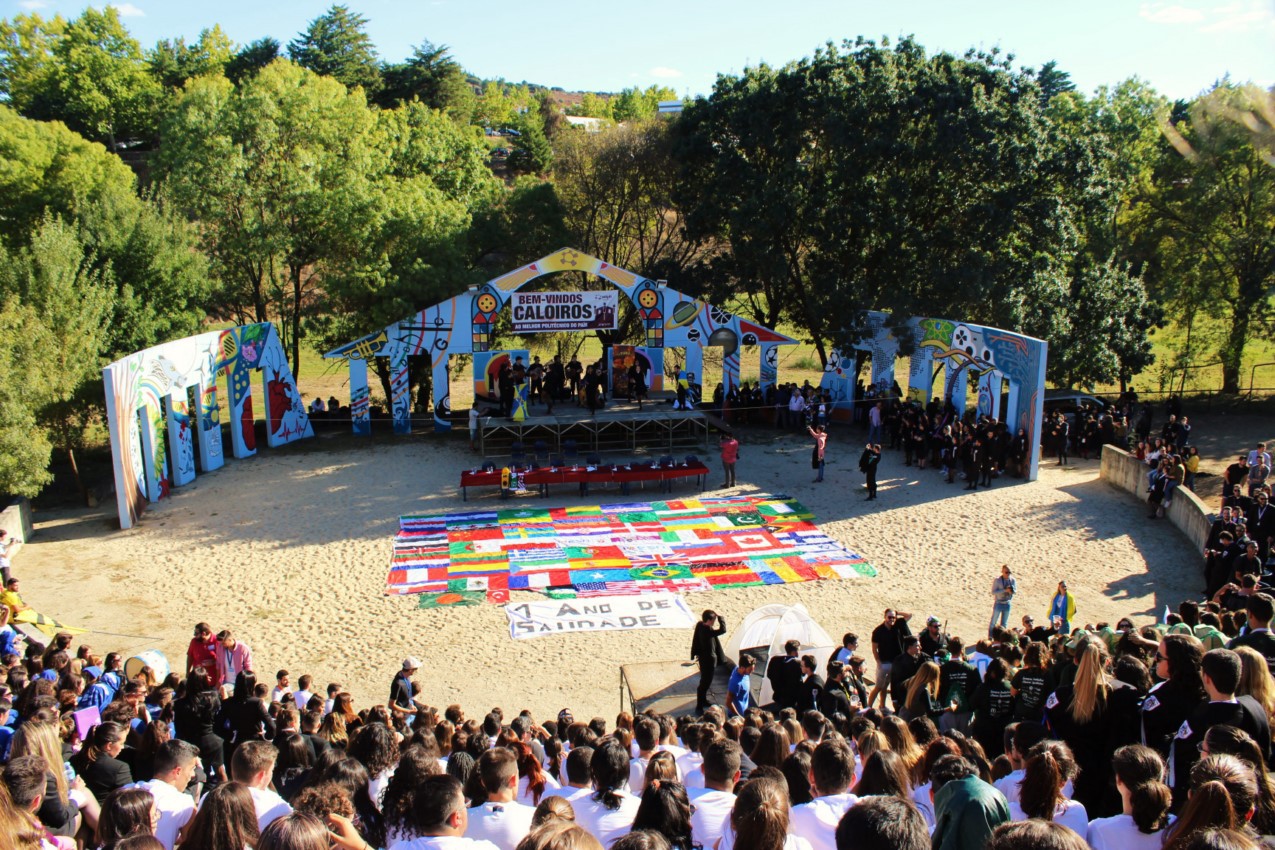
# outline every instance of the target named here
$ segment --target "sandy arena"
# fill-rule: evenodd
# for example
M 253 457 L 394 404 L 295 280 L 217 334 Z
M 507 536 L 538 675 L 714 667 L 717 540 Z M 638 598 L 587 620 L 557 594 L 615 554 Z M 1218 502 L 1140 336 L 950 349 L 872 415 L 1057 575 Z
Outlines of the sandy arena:
M 418 611 L 416 598 L 383 595 L 392 539 L 401 513 L 462 509 L 458 472 L 477 463 L 461 439 L 358 440 L 342 435 L 226 463 L 147 511 L 137 528 L 120 532 L 112 501 L 95 510 L 38 512 L 36 538 L 14 558 L 28 604 L 67 623 L 95 630 L 81 637 L 98 651 L 160 649 L 181 671 L 192 625 L 202 620 L 233 631 L 252 647 L 259 677 L 272 684 L 276 669 L 313 674 L 316 692 L 335 680 L 352 693 L 357 709 L 383 700 L 404 655 L 419 656 L 424 701 L 437 706 L 459 701 L 472 716 L 496 705 L 548 718 L 567 705 L 579 716 L 614 716 L 619 707 L 619 667 L 631 661 L 686 660 L 691 632 L 663 630 L 558 635 L 514 642 L 498 605 Z M 881 464 L 879 501 L 865 502 L 858 466 L 860 432 L 840 427 L 832 431 L 827 483 L 812 484 L 808 440 L 743 435 L 737 492 L 788 493 L 805 503 L 828 534 L 871 560 L 879 577 L 687 594 L 691 609 L 715 608 L 733 629 L 750 610 L 768 602 L 802 602 L 835 639 L 848 629 L 866 637 L 888 605 L 915 612 L 918 627 L 930 613 L 950 620 L 949 631 L 973 641 L 985 633 L 991 609 L 990 586 L 1002 563 L 1011 564 L 1020 580 L 1011 620 L 1028 613 L 1043 619 L 1058 579 L 1065 578 L 1076 597 L 1080 624 L 1133 614 L 1139 623 L 1200 590 L 1200 557 L 1166 520 L 1149 521 L 1142 503 L 1098 479 L 1098 461 L 1045 462 L 1035 484 L 999 479 L 990 491 L 964 492 L 963 483 L 945 484 L 937 472 L 903 467 L 901 453 L 887 451 Z M 1218 473 L 1238 450 L 1269 436 L 1260 417 L 1192 417 L 1207 470 Z M 570 488 L 560 488 L 549 501 L 525 499 L 536 507 L 584 503 Z M 494 507 L 499 502 L 493 493 L 471 498 L 464 508 Z M 591 503 L 621 500 L 614 490 L 592 493 Z M 628 501 L 659 497 L 655 489 L 635 490 Z M 1197 489 L 1217 492 L 1216 478 L 1205 479 Z M 692 485 L 681 484 L 673 495 L 692 496 Z M 707 495 L 718 481 L 715 455 Z M 536 595 L 514 592 L 514 602 Z

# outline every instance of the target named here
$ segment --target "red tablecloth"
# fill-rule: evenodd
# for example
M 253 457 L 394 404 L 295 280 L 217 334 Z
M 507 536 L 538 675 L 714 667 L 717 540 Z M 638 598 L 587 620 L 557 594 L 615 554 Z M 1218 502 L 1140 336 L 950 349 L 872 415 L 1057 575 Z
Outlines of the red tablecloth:
M 682 478 L 699 478 L 707 475 L 709 469 L 703 462 L 688 464 L 681 463 L 670 466 L 653 467 L 649 464 L 633 464 L 630 469 L 621 464 L 615 467 L 608 464 L 589 471 L 585 466 L 574 467 L 544 468 L 525 470 L 522 474 L 523 483 L 529 487 L 536 486 L 544 490 L 548 485 L 572 483 L 587 485 L 613 483 L 627 484 L 635 482 L 664 481 Z M 463 492 L 467 487 L 501 486 L 501 470 L 462 471 L 460 485 Z

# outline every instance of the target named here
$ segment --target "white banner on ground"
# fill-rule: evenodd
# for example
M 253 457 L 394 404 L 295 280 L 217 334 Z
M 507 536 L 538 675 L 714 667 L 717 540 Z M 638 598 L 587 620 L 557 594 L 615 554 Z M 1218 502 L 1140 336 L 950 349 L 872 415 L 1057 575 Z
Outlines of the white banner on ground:
M 574 632 L 642 629 L 688 629 L 694 627 L 695 619 L 684 599 L 680 595 L 664 593 L 649 593 L 640 595 L 539 601 L 504 605 L 509 622 L 511 639 L 526 639 L 555 634 Z

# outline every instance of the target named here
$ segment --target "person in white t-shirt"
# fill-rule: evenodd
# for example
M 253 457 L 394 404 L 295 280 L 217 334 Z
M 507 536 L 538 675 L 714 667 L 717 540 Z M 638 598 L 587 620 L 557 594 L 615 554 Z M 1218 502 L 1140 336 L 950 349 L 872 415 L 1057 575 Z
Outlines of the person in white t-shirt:
M 812 754 L 809 776 L 813 801 L 792 808 L 790 832 L 795 835 L 806 839 L 815 850 L 836 850 L 834 836 L 837 825 L 845 813 L 858 799 L 849 789 L 854 776 L 855 758 L 853 751 L 844 741 L 830 739 L 821 742 Z
M 651 717 L 643 715 L 636 718 L 634 722 L 634 744 L 638 749 L 637 755 L 630 760 L 630 769 L 628 787 L 632 793 L 640 795 L 644 789 L 646 769 L 660 742 L 661 730 L 660 724 Z
M 271 703 L 280 703 L 286 694 L 291 693 L 290 680 L 290 673 L 285 669 L 280 669 L 276 675 L 277 683 L 271 693 Z
M 630 830 L 641 799 L 627 790 L 629 771 L 629 756 L 626 748 L 613 738 L 605 738 L 598 742 L 591 759 L 590 770 L 594 793 L 572 800 L 577 823 L 601 842 L 608 850 L 615 841 Z
M 305 712 L 308 708 L 309 701 L 314 694 L 310 691 L 312 680 L 312 676 L 305 674 L 298 678 L 298 689 L 294 694 L 294 704 L 299 712 Z
M 694 809 L 691 817 L 693 839 L 704 848 L 712 848 L 723 835 L 736 799 L 734 788 L 741 775 L 742 750 L 736 741 L 724 738 L 713 742 L 705 751 L 702 768 L 704 784 L 702 788 L 687 789 Z
M 469 811 L 466 807 L 460 781 L 449 775 L 441 774 L 427 777 L 417 787 L 416 798 L 419 824 L 422 828 L 422 835 L 411 840 L 397 843 L 387 850 L 499 850 L 489 841 L 464 837 L 469 823 Z
M 155 755 L 153 762 L 154 778 L 134 785 L 150 792 L 155 802 L 158 818 L 154 833 L 166 850 L 173 850 L 179 833 L 194 816 L 196 808 L 193 798 L 185 792 L 198 766 L 199 749 L 185 741 L 173 739 L 161 745 Z
M 470 808 L 468 826 L 465 833 L 467 838 L 490 841 L 502 850 L 514 850 L 519 842 L 531 831 L 535 808 L 517 802 L 518 778 L 517 756 L 510 750 L 501 746 L 484 752 L 475 766 L 487 796 L 486 802 Z
M 1164 831 L 1174 820 L 1169 813 L 1171 791 L 1164 781 L 1166 764 L 1156 751 L 1143 745 L 1129 745 L 1117 750 L 1113 758 L 1116 786 L 1121 796 L 1123 807 L 1122 814 L 1090 821 L 1085 839 L 1093 850 L 1159 850 L 1163 843 Z
M 269 789 L 278 752 L 272 743 L 264 741 L 249 741 L 237 746 L 232 759 L 232 779 L 248 786 L 257 815 L 259 831 L 263 831 L 276 819 L 292 812 L 291 806 L 276 793 Z
M 1084 835 L 1088 828 L 1088 817 L 1083 805 L 1062 795 L 1065 782 L 1072 780 L 1079 771 L 1069 747 L 1061 741 L 1045 740 L 1032 747 L 1024 766 L 1024 777 L 1020 786 L 1019 800 L 1009 804 L 1010 820 L 1015 821 L 1037 818 L 1056 822 L 1073 830 L 1079 835 Z
M 564 760 L 564 772 L 568 783 L 558 788 L 546 788 L 541 798 L 542 803 L 545 797 L 560 796 L 572 801 L 581 796 L 586 796 L 592 792 L 590 781 L 590 763 L 593 753 L 593 748 L 589 746 L 581 746 L 571 750 Z

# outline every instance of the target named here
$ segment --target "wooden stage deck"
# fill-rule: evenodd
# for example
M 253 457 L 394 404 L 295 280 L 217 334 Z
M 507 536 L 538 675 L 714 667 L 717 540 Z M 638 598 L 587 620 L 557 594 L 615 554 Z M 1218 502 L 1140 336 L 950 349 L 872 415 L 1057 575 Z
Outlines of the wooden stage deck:
M 556 406 L 553 414 L 545 414 L 542 406 L 536 405 L 532 414 L 520 422 L 498 416 L 482 417 L 479 424 L 479 448 L 484 458 L 511 455 L 514 443 L 521 443 L 527 453 L 534 453 L 536 444 L 542 442 L 547 451 L 563 455 L 573 442 L 578 453 L 645 453 L 660 454 L 691 450 L 707 451 L 710 423 L 704 412 L 697 410 L 673 410 L 671 405 L 657 400 L 643 404 L 642 408 L 626 402 L 613 402 L 592 414 L 570 402 Z

